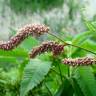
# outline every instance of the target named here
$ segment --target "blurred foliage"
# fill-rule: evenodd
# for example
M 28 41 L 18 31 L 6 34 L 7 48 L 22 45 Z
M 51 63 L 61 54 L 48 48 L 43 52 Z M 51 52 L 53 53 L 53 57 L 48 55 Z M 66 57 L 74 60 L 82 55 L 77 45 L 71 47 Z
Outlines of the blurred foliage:
M 64 52 L 59 56 L 55 57 L 52 56 L 51 52 L 47 52 L 43 54 L 39 55 L 34 59 L 30 59 L 28 55 L 29 51 L 34 47 L 39 45 L 42 40 L 46 41 L 46 35 L 44 35 L 43 39 L 36 39 L 32 37 L 27 38 L 25 41 L 12 51 L 6 51 L 0 50 L 0 96 L 96 96 L 96 90 L 95 92 L 96 86 L 96 66 L 95 64 L 91 66 L 72 67 L 62 64 L 61 60 L 64 58 L 69 58 L 67 57 L 74 58 L 88 56 L 92 57 L 96 57 L 95 55 L 86 51 L 82 49 L 71 46 L 67 46 L 64 48 Z M 63 15 L 62 15 L 64 11 L 60 11 L 61 9 L 56 11 L 54 17 L 52 14 L 50 18 L 49 18 L 47 13 L 47 16 L 41 16 L 44 18 L 43 22 L 48 25 L 52 28 L 52 32 L 57 34 L 58 34 L 59 38 L 77 46 L 81 47 L 96 53 L 96 25 L 95 16 L 93 21 L 87 21 L 83 19 L 82 24 L 80 23 L 86 30 L 87 31 L 83 32 L 77 27 L 77 23 L 75 21 L 78 16 L 78 12 L 80 11 L 80 5 L 77 4 L 77 0 L 47 0 L 10 0 L 10 5 L 12 9 L 13 10 L 17 13 L 26 13 L 26 11 L 30 9 L 33 13 L 33 11 L 38 11 L 38 9 L 43 10 L 49 10 L 58 6 L 62 6 L 63 2 L 67 4 L 69 9 L 67 14 L 64 18 Z M 62 43 L 64 43 L 54 37 L 47 34 L 49 40 L 53 40 Z M 77 34 L 76 31 L 80 31 L 81 33 Z M 72 36 L 72 30 L 75 35 Z M 15 34 L 15 32 L 13 29 L 12 32 L 13 30 Z
M 47 10 L 45 9 L 49 10 L 54 7 L 59 7 L 63 4 L 64 0 L 10 0 L 10 5 L 12 10 L 13 10 L 17 13 L 22 13 L 20 12 L 24 13 L 29 10 L 31 11 L 29 12 L 32 12 L 40 10 Z M 17 8 L 17 6 L 18 6 L 18 7 Z
M 82 49 L 69 46 L 66 46 L 64 49 L 64 53 L 63 53 L 59 56 L 55 57 L 54 58 L 50 52 L 45 53 L 38 56 L 34 59 L 29 59 L 28 54 L 32 47 L 38 45 L 38 40 L 34 38 L 29 37 L 19 46 L 15 49 L 11 51 L 6 51 L 0 50 L 0 96 L 19 96 L 17 95 L 24 96 L 70 96 L 96 96 L 96 90 L 95 92 L 96 86 L 96 67 L 95 65 L 91 66 L 71 67 L 68 66 L 61 63 L 61 61 L 63 58 L 72 57 L 83 57 L 88 55 L 96 57 L 93 54 L 83 50 Z M 70 39 L 70 43 L 80 46 L 83 48 L 85 48 L 93 52 L 96 52 L 96 42 L 95 44 L 96 38 L 93 36 L 96 34 L 95 28 L 95 22 L 93 22 L 85 21 L 86 26 L 87 30 L 86 32 L 81 33 Z M 53 40 L 60 42 L 55 36 Z

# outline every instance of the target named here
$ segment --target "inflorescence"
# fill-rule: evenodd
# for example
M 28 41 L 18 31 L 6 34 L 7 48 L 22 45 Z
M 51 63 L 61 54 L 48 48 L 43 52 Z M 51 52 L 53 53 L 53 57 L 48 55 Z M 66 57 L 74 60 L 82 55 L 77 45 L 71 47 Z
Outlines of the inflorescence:
M 62 44 L 60 44 L 56 42 L 52 41 L 47 41 L 49 42 L 43 42 L 41 45 L 34 48 L 32 50 L 29 54 L 30 58 L 34 58 L 35 57 L 39 54 L 41 54 L 48 51 L 52 51 L 52 52 L 54 56 L 59 55 L 60 55 L 60 52 L 61 54 L 64 48 L 64 45 Z
M 75 58 L 77 59 L 66 58 L 62 60 L 63 64 L 69 65 L 72 66 L 82 66 L 85 65 L 83 66 L 87 65 L 85 66 L 89 65 L 96 64 L 96 60 L 93 58 L 85 57 L 83 58 Z
M 35 25 L 30 24 L 25 26 L 19 30 L 18 31 L 16 35 L 11 38 L 8 42 L 0 42 L 0 49 L 6 50 L 10 50 L 14 49 L 14 47 L 18 46 L 24 39 L 31 35 L 32 36 L 39 36 L 43 34 L 48 32 L 49 31 L 49 27 L 45 26 L 46 25 L 34 24 Z
M 37 37 L 45 33 L 49 33 L 49 27 L 45 26 L 47 25 L 36 24 L 32 25 L 33 24 L 30 24 L 23 27 L 24 28 L 19 29 L 16 35 L 12 37 L 9 41 L 5 42 L 0 41 L 0 49 L 5 50 L 11 50 L 18 46 L 21 42 L 29 36 L 33 36 Z M 50 51 L 52 52 L 53 56 L 55 56 L 59 55 L 63 52 L 64 48 L 65 45 L 57 43 L 58 42 L 51 41 L 47 41 L 49 42 L 43 42 L 41 45 L 34 48 L 32 50 L 29 54 L 29 57 L 32 58 L 36 57 L 38 54 L 41 54 L 45 52 Z M 87 65 L 91 65 L 96 63 L 96 60 L 93 58 L 86 57 L 82 58 L 75 58 L 77 59 L 66 58 L 62 60 L 63 64 L 69 65 L 72 66 L 80 66 Z

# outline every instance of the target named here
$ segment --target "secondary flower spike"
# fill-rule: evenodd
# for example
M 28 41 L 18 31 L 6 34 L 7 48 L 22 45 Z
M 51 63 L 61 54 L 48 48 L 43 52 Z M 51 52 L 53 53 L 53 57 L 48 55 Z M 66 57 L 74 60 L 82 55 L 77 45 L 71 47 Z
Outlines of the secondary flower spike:
M 96 60 L 93 58 L 85 57 L 83 58 L 75 58 L 77 59 L 66 58 L 62 60 L 63 64 L 69 65 L 72 66 L 84 66 L 82 65 L 86 66 L 89 65 L 96 64 Z
M 9 41 L 5 42 L 0 42 L 0 49 L 6 50 L 10 50 L 15 48 L 14 47 L 18 46 L 23 40 L 29 36 L 39 36 L 43 34 L 48 32 L 49 31 L 49 27 L 45 26 L 46 25 L 36 24 L 32 24 L 34 25 L 30 24 L 28 25 L 27 25 L 18 30 L 17 34 L 10 39 Z
M 64 45 L 58 43 L 53 41 L 49 41 L 47 42 L 43 42 L 41 45 L 34 48 L 32 50 L 29 54 L 30 58 L 34 58 L 35 57 L 39 54 L 41 54 L 47 51 L 52 51 L 53 55 L 55 56 L 60 54 L 64 49 Z

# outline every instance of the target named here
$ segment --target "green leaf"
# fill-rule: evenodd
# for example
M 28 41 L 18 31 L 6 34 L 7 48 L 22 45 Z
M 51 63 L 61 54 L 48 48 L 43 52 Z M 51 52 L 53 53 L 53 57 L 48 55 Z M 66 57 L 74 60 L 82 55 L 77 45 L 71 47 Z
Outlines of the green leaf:
M 96 32 L 96 28 L 92 22 L 85 20 L 85 24 L 87 28 L 88 28 L 90 32 Z
M 24 60 L 23 61 L 20 65 L 18 70 L 19 72 L 19 77 L 22 78 L 25 66 L 26 66 L 27 63 L 28 65 L 29 60 L 30 62 L 29 58 L 27 58 Z
M 66 78 L 64 78 L 63 84 L 62 84 L 54 96 L 73 96 L 73 89 L 70 81 Z
M 93 38 L 95 36 L 96 32 L 96 27 L 94 26 L 95 25 L 90 22 L 85 20 L 85 23 L 86 25 L 89 30 L 86 32 L 81 33 L 77 35 L 73 38 L 72 43 L 74 45 L 81 46 L 82 48 L 82 45 L 85 41 L 90 39 L 90 37 Z M 79 51 L 81 50 L 78 48 L 74 48 L 74 50 L 72 46 L 72 53 L 74 54 L 73 57 L 74 55 L 78 56 L 77 52 L 78 53 L 79 52 L 80 53 Z M 82 56 L 86 54 L 84 50 L 83 52 L 81 52 L 81 56 Z M 86 47 L 89 48 L 89 46 Z M 93 46 L 93 48 L 94 48 L 94 47 Z M 79 50 L 78 51 L 78 49 L 79 49 Z
M 21 83 L 20 94 L 20 96 L 25 96 L 28 91 L 33 89 L 35 87 L 44 79 L 45 76 L 45 74 L 46 76 L 49 71 L 51 67 L 51 62 L 42 61 L 38 59 L 33 59 L 35 60 L 30 60 L 30 61 L 25 68 L 24 72 L 24 76 Z
M 76 69 L 73 77 L 76 81 L 84 95 L 85 96 L 96 96 L 96 81 L 94 75 L 93 75 L 91 67 L 87 66 L 82 66 L 84 67 L 79 67 Z
M 8 51 L 0 50 L 0 56 L 5 56 L 18 57 L 28 57 L 28 55 L 27 51 L 22 48 L 19 47 L 14 49 L 10 51 Z
M 79 46 L 86 49 L 96 53 L 96 43 L 94 41 L 87 39 L 89 40 L 86 40 L 80 45 Z M 72 56 L 73 57 L 78 57 L 76 56 L 80 57 L 84 56 L 89 53 L 89 52 L 82 50 L 84 49 L 77 48 L 77 49 L 73 51 Z
M 80 33 L 75 36 L 72 41 L 72 44 L 80 44 L 86 40 L 87 39 L 95 35 L 96 33 L 96 28 L 91 22 L 87 21 L 85 21 L 85 23 L 87 27 L 89 30 L 85 32 Z
M 71 80 L 73 89 L 74 89 L 75 96 L 84 96 L 83 91 L 82 93 L 81 89 L 77 83 L 77 82 L 73 77 Z
M 33 37 L 29 37 L 25 40 L 23 40 L 25 41 L 21 43 L 20 46 L 21 47 L 27 50 L 27 51 L 32 49 L 34 46 L 38 45 L 38 41 L 34 38 Z
M 80 33 L 73 38 L 72 43 L 73 44 L 79 45 L 80 44 L 85 41 L 85 40 L 89 38 L 93 35 L 92 32 L 88 31 Z
M 6 56 L 0 56 L 0 63 L 3 62 L 11 63 L 15 63 L 18 64 L 17 59 L 16 57 Z

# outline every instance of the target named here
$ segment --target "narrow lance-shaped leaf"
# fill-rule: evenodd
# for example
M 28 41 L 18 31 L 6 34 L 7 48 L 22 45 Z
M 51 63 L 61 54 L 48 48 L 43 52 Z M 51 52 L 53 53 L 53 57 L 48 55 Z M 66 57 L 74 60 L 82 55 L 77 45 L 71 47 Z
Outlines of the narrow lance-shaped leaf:
M 81 45 L 78 46 L 82 46 L 81 47 L 96 53 L 96 43 L 94 41 L 87 39 L 89 40 L 85 40 Z M 78 57 L 82 56 L 81 57 L 87 54 L 88 52 L 78 48 L 79 49 L 75 50 L 74 51 L 72 54 L 73 58 L 74 57 L 80 56 Z

